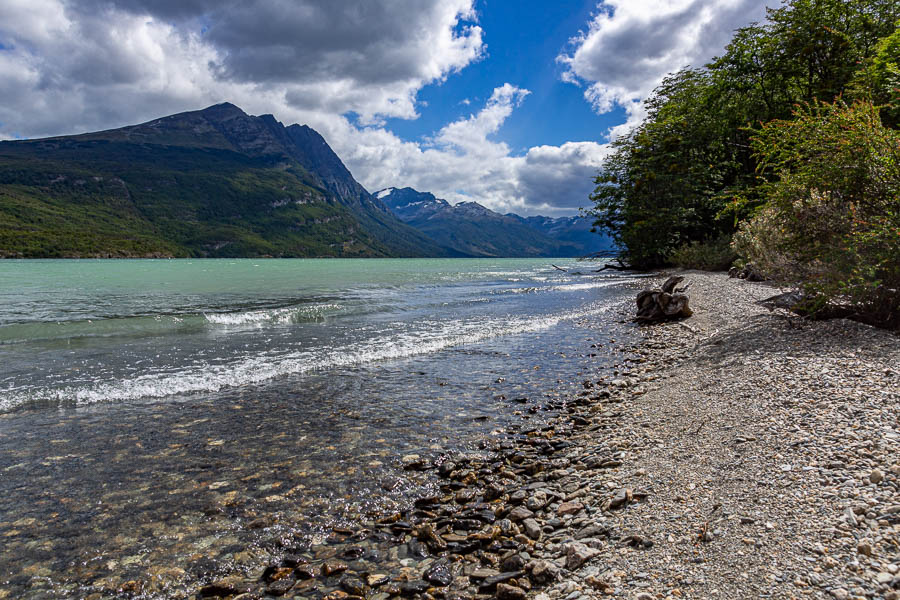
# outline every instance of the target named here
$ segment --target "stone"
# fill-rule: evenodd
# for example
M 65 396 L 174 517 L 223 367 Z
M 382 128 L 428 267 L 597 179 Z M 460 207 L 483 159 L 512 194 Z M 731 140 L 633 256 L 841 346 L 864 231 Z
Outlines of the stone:
M 566 545 L 565 549 L 566 555 L 566 567 L 570 570 L 576 570 L 586 563 L 586 562 L 600 554 L 600 551 L 589 547 L 582 543 L 577 542 Z
M 400 584 L 400 590 L 403 595 L 411 595 L 420 594 L 426 591 L 430 587 L 429 583 L 423 580 L 414 580 L 410 581 L 407 581 Z
M 876 468 L 871 471 L 869 478 L 870 482 L 874 484 L 878 484 L 882 482 L 884 478 L 883 474 L 880 470 Z
M 609 510 L 614 510 L 625 507 L 633 498 L 633 491 L 627 488 L 619 488 L 609 500 L 607 505 Z
M 542 536 L 542 529 L 539 523 L 534 518 L 527 518 L 522 521 L 522 526 L 526 535 L 533 540 L 540 540 Z
M 419 470 L 425 467 L 425 461 L 420 455 L 414 454 L 409 454 L 411 455 L 406 455 L 401 458 L 401 462 L 403 469 L 408 470 Z
M 861 540 L 857 545 L 857 553 L 867 556 L 873 556 L 873 550 L 872 546 L 870 542 L 866 540 Z
M 474 580 L 482 580 L 499 575 L 501 573 L 495 569 L 485 568 L 480 568 L 475 570 L 470 574 L 470 578 Z
M 337 574 L 347 570 L 349 566 L 345 563 L 334 559 L 328 559 L 321 565 L 322 575 L 329 576 Z
M 535 560 L 531 566 L 531 578 L 537 583 L 542 585 L 550 583 L 557 579 L 559 572 L 559 568 L 552 562 L 545 560 Z
M 293 587 L 296 582 L 292 579 L 281 579 L 270 584 L 266 589 L 266 593 L 273 596 L 282 596 L 288 592 Z
M 514 522 L 521 521 L 525 519 L 533 517 L 534 513 L 523 506 L 519 506 L 510 511 L 508 518 Z
M 423 574 L 423 579 L 433 585 L 443 587 L 450 585 L 453 580 L 453 575 L 448 565 L 441 563 L 435 563 Z
M 345 575 L 340 580 L 339 584 L 341 588 L 349 594 L 357 596 L 365 596 L 365 584 L 357 577 L 350 575 Z
M 525 567 L 526 561 L 520 554 L 513 554 L 502 561 L 501 566 L 501 571 L 508 572 L 521 571 Z
M 546 492 L 538 490 L 526 500 L 526 506 L 529 510 L 536 511 L 542 509 L 547 505 L 549 500 Z
M 566 502 L 562 502 L 559 506 L 557 510 L 557 515 L 562 516 L 572 514 L 576 514 L 581 511 L 585 506 L 581 503 L 576 501 L 570 501 Z
M 526 592 L 522 588 L 515 586 L 501 583 L 497 585 L 496 597 L 500 600 L 524 600 L 526 597 Z

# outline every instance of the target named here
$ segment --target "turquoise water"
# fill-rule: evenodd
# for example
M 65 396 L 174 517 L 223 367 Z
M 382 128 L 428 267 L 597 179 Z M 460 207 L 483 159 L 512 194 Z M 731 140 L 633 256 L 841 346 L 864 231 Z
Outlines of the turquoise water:
M 399 457 L 410 452 L 429 454 L 470 447 L 473 441 L 515 423 L 538 424 L 545 401 L 563 399 L 585 380 L 611 371 L 633 329 L 622 320 L 641 281 L 630 274 L 593 273 L 593 264 L 566 259 L 395 259 L 391 260 L 156 260 L 0 261 L 0 540 L 0 598 L 117 597 L 125 581 L 144 580 L 144 598 L 172 598 L 191 593 L 199 582 L 229 572 L 253 573 L 286 548 L 307 548 L 333 524 L 358 522 L 363 514 L 402 507 L 416 491 L 433 484 L 426 475 L 409 475 L 398 468 Z
M 176 394 L 205 393 L 302 373 L 437 352 L 456 345 L 548 328 L 563 320 L 601 312 L 604 306 L 584 302 L 586 298 L 596 299 L 602 288 L 617 285 L 621 278 L 570 276 L 552 268 L 546 260 L 387 259 L 383 260 L 270 260 L 0 261 L 0 365 L 0 412 L 27 407 L 81 406 L 93 403 L 168 397 Z

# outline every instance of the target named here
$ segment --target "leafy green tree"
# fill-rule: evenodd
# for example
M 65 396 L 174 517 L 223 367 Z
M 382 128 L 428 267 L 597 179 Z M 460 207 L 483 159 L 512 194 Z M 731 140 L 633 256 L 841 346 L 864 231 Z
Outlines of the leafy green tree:
M 900 327 L 900 132 L 882 126 L 877 106 L 861 100 L 851 104 L 840 101 L 830 104 L 819 103 L 798 108 L 793 119 L 771 121 L 757 131 L 751 142 L 761 167 L 775 173 L 778 177 L 761 184 L 768 201 L 758 215 L 745 224 L 735 238 L 735 249 L 768 276 L 787 283 L 802 281 L 809 294 L 808 311 L 817 312 L 840 305 L 882 324 Z

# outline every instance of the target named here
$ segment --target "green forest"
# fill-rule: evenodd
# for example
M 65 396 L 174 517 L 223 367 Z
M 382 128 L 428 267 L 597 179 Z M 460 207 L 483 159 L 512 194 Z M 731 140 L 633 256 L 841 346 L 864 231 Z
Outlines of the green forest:
M 723 54 L 701 68 L 686 68 L 668 76 L 645 103 L 647 117 L 639 127 L 613 143 L 614 151 L 598 173 L 591 212 L 597 226 L 611 232 L 629 263 L 639 269 L 671 265 L 712 270 L 736 266 L 759 277 L 803 287 L 803 310 L 814 315 L 850 313 L 881 325 L 900 327 L 900 23 L 900 5 L 894 0 L 788 0 L 776 9 L 768 9 L 766 20 L 737 30 Z

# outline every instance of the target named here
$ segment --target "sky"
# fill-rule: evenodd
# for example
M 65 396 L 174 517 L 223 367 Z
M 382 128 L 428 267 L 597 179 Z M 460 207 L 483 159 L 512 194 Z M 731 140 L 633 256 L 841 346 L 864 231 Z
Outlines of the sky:
M 503 213 L 567 215 L 588 204 L 594 178 L 613 140 L 640 122 L 644 115 L 642 102 L 668 73 L 687 66 L 700 66 L 721 53 L 736 28 L 765 19 L 765 0 L 251 0 L 1 0 L 0 5 L 0 139 L 26 139 L 110 129 L 228 101 L 253 114 L 273 114 L 280 122 L 307 124 L 320 132 L 367 190 L 408 186 L 454 202 L 474 200 Z

